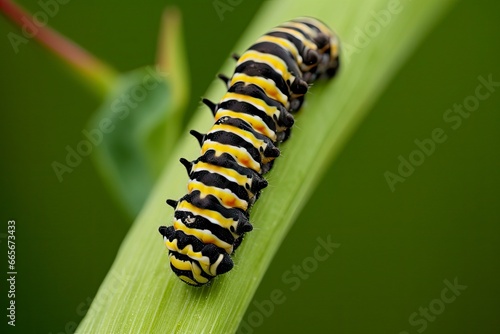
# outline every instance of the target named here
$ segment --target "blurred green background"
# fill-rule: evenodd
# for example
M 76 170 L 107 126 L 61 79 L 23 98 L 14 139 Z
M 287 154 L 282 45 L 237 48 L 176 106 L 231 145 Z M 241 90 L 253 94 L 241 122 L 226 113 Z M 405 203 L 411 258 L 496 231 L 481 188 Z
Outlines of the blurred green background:
M 443 119 L 444 112 L 475 93 L 479 75 L 500 82 L 500 3 L 492 0 L 463 0 L 435 27 L 401 70 L 329 170 L 280 249 L 245 316 L 240 332 L 265 333 L 319 331 L 339 333 L 500 333 L 500 260 L 500 130 L 500 86 L 455 131 Z M 16 329 L 8 328 L 11 333 L 72 333 L 83 316 L 113 260 L 119 246 L 133 220 L 125 214 L 111 197 L 88 157 L 60 183 L 52 170 L 51 162 L 64 160 L 66 145 L 74 145 L 82 139 L 81 133 L 100 101 L 51 55 L 33 41 L 21 46 L 16 55 L 5 35 L 18 29 L 0 17 L 0 72 L 1 102 L 0 143 L 2 151 L 1 179 L 1 250 L 6 255 L 6 221 L 16 219 L 17 262 Z M 175 4 L 181 9 L 190 71 L 191 93 L 189 110 L 194 110 L 205 90 L 231 52 L 235 43 L 259 8 L 262 1 L 243 1 L 220 19 L 210 1 L 152 1 L 139 6 L 134 1 L 69 1 L 49 24 L 122 72 L 154 63 L 161 12 L 166 5 Z M 387 171 L 397 172 L 399 155 L 407 158 L 417 147 L 413 140 L 429 138 L 435 128 L 442 128 L 448 138 L 402 183 L 397 183 L 392 193 L 383 174 Z M 282 278 L 292 277 L 291 270 L 313 255 L 320 236 L 341 244 L 329 258 L 295 285 Z M 451 304 L 439 302 L 446 281 L 454 282 L 467 286 Z M 283 291 L 286 301 L 268 312 L 259 310 L 275 289 Z M 37 1 L 19 1 L 32 13 L 40 10 Z M 7 307 L 5 293 L 2 287 L 2 307 Z M 421 308 L 430 308 L 427 319 Z

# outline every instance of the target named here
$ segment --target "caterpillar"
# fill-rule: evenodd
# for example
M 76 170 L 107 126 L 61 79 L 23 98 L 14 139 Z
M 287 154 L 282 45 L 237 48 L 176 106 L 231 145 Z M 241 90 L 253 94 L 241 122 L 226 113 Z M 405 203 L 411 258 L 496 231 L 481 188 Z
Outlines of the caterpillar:
M 180 161 L 185 167 L 189 176 L 188 193 L 177 201 L 168 199 L 166 203 L 174 208 L 173 226 L 159 226 L 159 231 L 168 250 L 171 269 L 181 280 L 190 285 L 202 286 L 218 275 L 224 274 L 233 268 L 231 256 L 241 243 L 245 234 L 253 229 L 249 219 L 249 210 L 258 198 L 261 192 L 268 184 L 263 175 L 271 169 L 274 161 L 280 154 L 277 145 L 289 138 L 294 120 L 293 114 L 300 109 L 310 85 L 319 79 L 334 77 L 339 67 L 339 42 L 337 36 L 321 21 L 308 17 L 301 17 L 287 22 L 274 28 L 262 36 L 240 56 L 233 56 L 237 62 L 232 77 L 219 75 L 227 87 L 227 92 L 217 104 L 206 99 L 202 100 L 213 113 L 215 121 L 208 133 L 202 134 L 194 130 L 190 132 L 198 141 L 201 147 L 201 156 L 192 162 L 181 157 Z

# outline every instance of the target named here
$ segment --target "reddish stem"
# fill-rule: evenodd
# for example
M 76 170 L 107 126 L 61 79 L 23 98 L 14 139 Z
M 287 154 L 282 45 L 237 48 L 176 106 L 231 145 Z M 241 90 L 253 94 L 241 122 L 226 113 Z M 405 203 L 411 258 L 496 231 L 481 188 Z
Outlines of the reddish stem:
M 26 11 L 20 6 L 9 0 L 0 0 L 0 11 L 16 25 L 23 29 L 23 34 L 25 38 L 33 38 L 71 66 L 86 78 L 92 80 L 91 84 L 97 84 L 103 88 L 108 88 L 115 76 L 115 71 L 94 56 L 78 45 L 51 28 L 38 22 Z M 25 32 L 30 31 L 29 35 Z

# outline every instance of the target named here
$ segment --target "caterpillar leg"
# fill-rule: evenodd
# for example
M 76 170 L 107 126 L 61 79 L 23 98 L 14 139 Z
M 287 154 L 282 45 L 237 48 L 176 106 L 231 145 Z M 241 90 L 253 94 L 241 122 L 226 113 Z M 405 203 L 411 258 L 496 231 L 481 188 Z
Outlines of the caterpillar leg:
M 214 116 L 215 116 L 218 106 L 213 102 L 205 98 L 202 98 L 202 102 L 207 106 Z
M 231 57 L 235 60 L 238 61 L 240 57 L 241 56 L 236 53 L 232 53 Z

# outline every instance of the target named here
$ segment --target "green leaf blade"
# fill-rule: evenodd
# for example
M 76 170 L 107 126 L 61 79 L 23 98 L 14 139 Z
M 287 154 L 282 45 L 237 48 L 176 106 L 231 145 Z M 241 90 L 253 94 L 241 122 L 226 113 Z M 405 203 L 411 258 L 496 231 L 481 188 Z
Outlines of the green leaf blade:
M 159 173 L 156 167 L 165 160 L 178 138 L 180 125 L 175 120 L 176 116 L 172 107 L 172 97 L 168 81 L 152 67 L 147 67 L 123 74 L 119 78 L 114 88 L 100 107 L 94 114 L 89 123 L 90 132 L 95 134 L 100 133 L 101 139 L 94 135 L 96 151 L 93 155 L 94 160 L 104 179 L 117 199 L 130 214 L 134 216 L 139 212 Z M 171 128 L 166 129 L 166 122 L 170 122 Z

